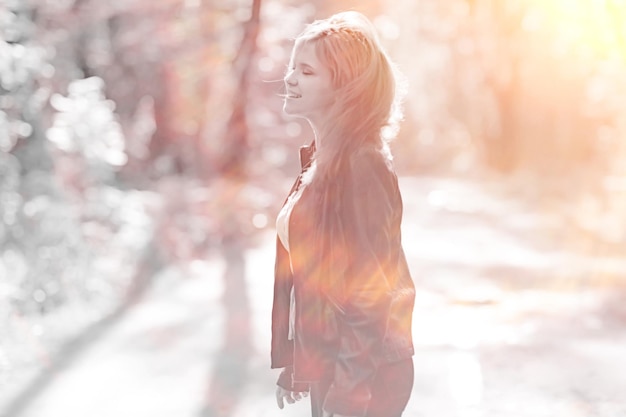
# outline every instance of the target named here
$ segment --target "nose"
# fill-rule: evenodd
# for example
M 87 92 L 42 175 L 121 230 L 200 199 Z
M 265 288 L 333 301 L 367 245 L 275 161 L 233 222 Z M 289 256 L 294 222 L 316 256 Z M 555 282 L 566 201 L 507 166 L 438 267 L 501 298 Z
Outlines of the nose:
M 294 71 L 291 70 L 285 75 L 284 80 L 285 83 L 290 86 L 294 86 L 297 85 L 297 79 L 294 75 Z

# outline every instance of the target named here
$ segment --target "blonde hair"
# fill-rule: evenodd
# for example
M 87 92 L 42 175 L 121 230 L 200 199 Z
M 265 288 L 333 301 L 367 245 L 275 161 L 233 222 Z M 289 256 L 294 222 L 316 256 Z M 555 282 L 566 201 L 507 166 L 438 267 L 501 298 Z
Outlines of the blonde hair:
M 353 10 L 336 14 L 326 19 L 313 21 L 296 39 L 296 43 L 311 43 L 314 47 L 318 58 L 331 71 L 333 86 L 336 91 L 336 100 L 329 110 L 332 122 L 326 126 L 318 126 L 318 134 L 322 139 L 315 156 L 318 171 L 322 171 L 331 176 L 335 174 L 342 157 L 364 145 L 373 145 L 390 157 L 388 142 L 396 135 L 398 123 L 402 118 L 403 79 L 382 47 L 373 25 L 364 15 Z

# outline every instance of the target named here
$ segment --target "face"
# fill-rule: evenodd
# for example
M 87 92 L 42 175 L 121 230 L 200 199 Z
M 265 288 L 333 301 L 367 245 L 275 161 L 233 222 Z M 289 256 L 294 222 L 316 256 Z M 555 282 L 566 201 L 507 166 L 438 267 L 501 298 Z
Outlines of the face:
M 295 44 L 288 71 L 284 79 L 286 90 L 286 95 L 284 103 L 284 110 L 287 114 L 306 118 L 313 124 L 323 123 L 335 96 L 329 69 L 318 59 L 313 42 L 304 42 Z

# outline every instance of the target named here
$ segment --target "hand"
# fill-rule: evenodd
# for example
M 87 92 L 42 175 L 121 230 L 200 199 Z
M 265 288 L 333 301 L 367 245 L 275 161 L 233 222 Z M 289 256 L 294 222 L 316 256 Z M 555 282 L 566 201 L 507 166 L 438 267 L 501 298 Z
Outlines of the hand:
M 277 385 L 276 392 L 276 398 L 279 409 L 284 409 L 284 400 L 286 400 L 288 404 L 292 404 L 308 396 L 308 392 L 295 392 L 289 391 Z

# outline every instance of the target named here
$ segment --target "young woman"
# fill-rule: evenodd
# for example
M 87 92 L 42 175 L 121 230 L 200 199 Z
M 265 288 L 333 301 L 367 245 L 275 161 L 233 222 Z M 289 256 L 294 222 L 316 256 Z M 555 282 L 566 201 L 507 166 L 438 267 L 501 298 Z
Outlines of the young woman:
M 384 131 L 392 131 L 390 124 L 398 107 L 396 74 L 368 19 L 356 12 L 344 12 L 312 23 L 296 38 L 285 81 L 284 112 L 307 119 L 314 132 L 314 143 L 301 149 L 302 171 L 277 218 L 277 245 L 272 322 L 272 368 L 283 368 L 276 392 L 278 406 L 294 402 L 310 394 L 313 417 L 343 417 L 347 416 L 400 417 L 408 401 L 413 383 L 411 323 L 415 292 L 401 244 L 402 202 Z

